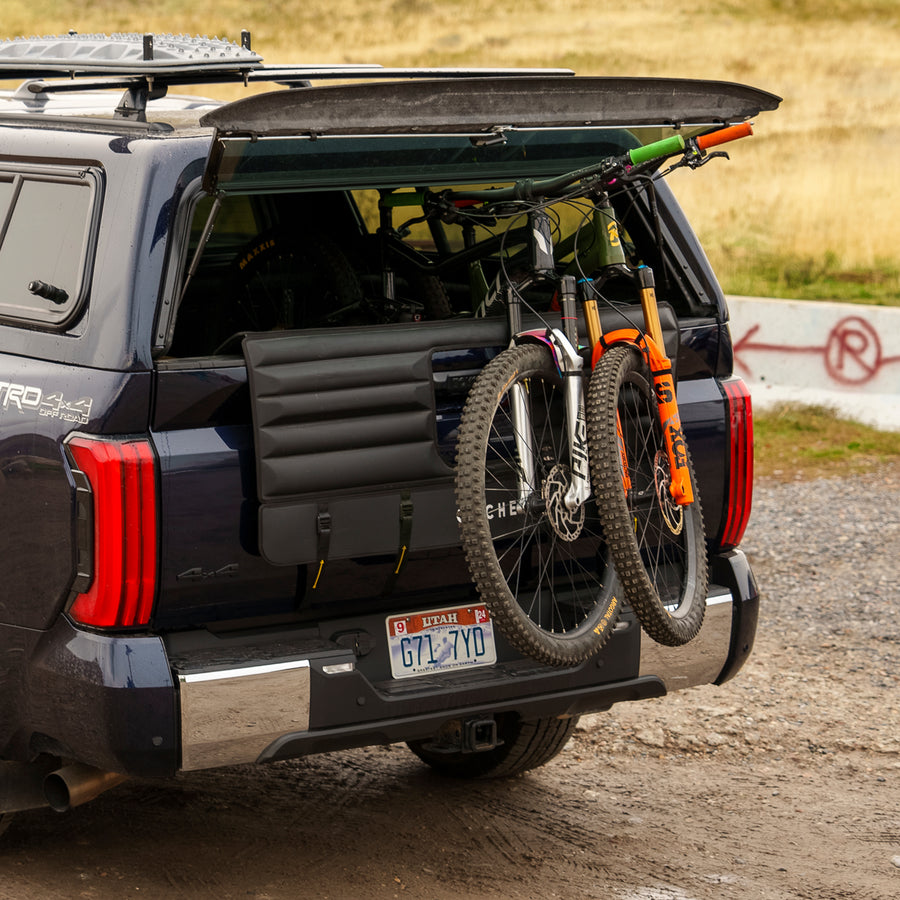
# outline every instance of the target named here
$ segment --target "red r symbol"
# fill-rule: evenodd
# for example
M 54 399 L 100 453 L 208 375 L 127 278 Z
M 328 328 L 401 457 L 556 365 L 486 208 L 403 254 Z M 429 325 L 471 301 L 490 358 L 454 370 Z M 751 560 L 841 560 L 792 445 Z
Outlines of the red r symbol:
M 862 385 L 875 377 L 882 364 L 882 351 L 879 336 L 874 327 L 865 320 L 855 315 L 840 320 L 830 332 L 825 349 L 825 365 L 828 375 L 836 381 L 850 385 Z

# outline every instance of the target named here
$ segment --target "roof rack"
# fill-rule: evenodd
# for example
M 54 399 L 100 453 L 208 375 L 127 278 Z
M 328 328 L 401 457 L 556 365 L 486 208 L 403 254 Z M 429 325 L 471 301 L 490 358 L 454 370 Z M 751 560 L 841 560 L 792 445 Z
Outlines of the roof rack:
M 192 74 L 245 71 L 262 66 L 262 57 L 250 50 L 250 32 L 243 31 L 240 45 L 224 39 L 195 36 L 125 33 L 105 34 L 79 34 L 71 30 L 67 35 L 19 38 L 0 42 L 0 71 L 10 73 L 7 77 L 14 77 L 67 75 L 72 76 L 116 73 L 154 77 L 175 74 Z
M 22 38 L 0 41 L 0 79 L 30 79 L 24 88 L 33 95 L 70 91 L 117 89 L 126 91 L 114 114 L 119 117 L 146 121 L 146 102 L 164 97 L 169 86 L 227 83 L 275 83 L 292 87 L 305 87 L 313 80 L 406 79 L 442 79 L 482 77 L 515 77 L 541 75 L 574 75 L 570 69 L 480 68 L 387 68 L 373 64 L 263 66 L 263 58 L 251 50 L 251 32 L 243 30 L 240 44 L 216 37 L 127 33 L 81 35 L 71 30 L 67 35 Z

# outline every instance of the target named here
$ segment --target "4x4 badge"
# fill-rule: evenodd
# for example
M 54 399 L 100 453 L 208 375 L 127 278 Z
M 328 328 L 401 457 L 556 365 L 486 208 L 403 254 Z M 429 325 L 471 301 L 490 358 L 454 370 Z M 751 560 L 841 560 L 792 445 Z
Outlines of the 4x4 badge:
M 176 580 L 203 580 L 215 578 L 234 576 L 238 574 L 239 568 L 239 564 L 229 564 L 216 570 L 206 570 L 201 567 L 194 567 L 176 575 Z
M 44 393 L 41 388 L 15 383 L 0 381 L 0 410 L 16 409 L 21 415 L 28 411 L 35 411 L 41 416 L 49 417 L 80 424 L 87 424 L 90 419 L 90 414 L 94 398 L 83 397 L 67 402 L 61 392 Z

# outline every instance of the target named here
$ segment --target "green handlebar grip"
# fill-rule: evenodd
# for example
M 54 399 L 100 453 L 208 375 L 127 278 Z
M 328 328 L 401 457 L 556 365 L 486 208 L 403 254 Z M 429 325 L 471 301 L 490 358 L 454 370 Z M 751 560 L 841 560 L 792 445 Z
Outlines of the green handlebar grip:
M 416 206 L 422 206 L 424 201 L 425 193 L 424 191 L 402 192 L 385 194 L 380 197 L 379 204 L 381 207 L 394 208 Z
M 656 159 L 674 155 L 682 152 L 685 148 L 684 138 L 679 134 L 674 136 L 630 150 L 628 154 L 633 165 L 638 165 Z

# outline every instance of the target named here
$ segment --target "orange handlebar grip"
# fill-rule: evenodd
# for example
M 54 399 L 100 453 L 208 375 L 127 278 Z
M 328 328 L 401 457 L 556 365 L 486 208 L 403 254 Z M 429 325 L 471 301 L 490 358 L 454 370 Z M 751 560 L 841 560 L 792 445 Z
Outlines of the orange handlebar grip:
M 713 132 L 696 138 L 697 147 L 701 150 L 744 137 L 752 135 L 752 126 L 748 123 L 742 123 Z

